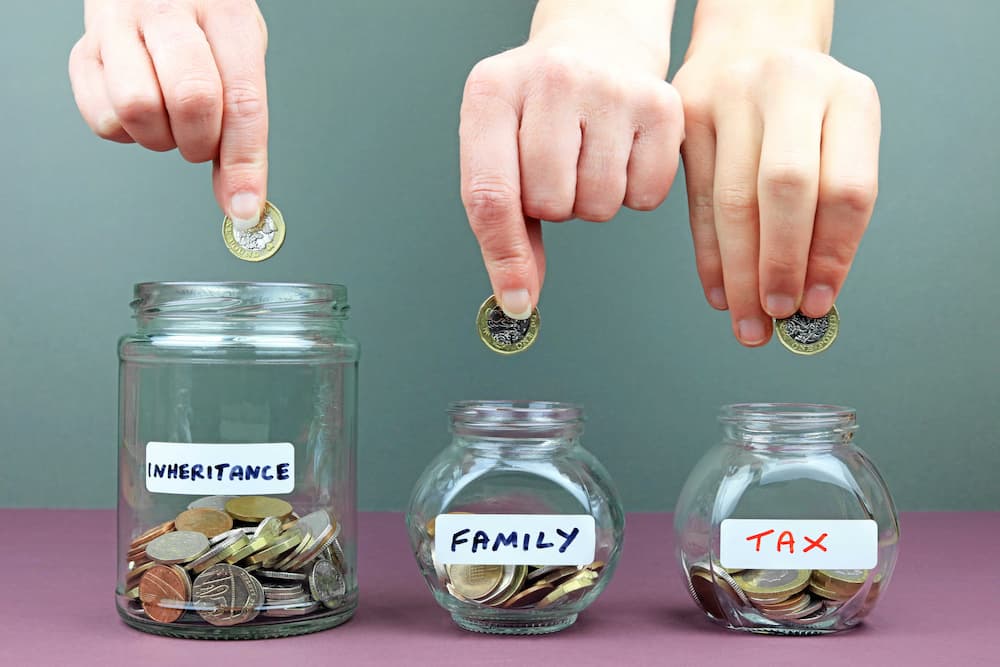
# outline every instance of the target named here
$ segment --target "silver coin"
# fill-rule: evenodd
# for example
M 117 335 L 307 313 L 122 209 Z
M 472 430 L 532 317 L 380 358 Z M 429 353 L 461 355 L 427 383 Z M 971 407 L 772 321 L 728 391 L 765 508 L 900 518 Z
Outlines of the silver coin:
M 273 617 L 284 617 L 299 616 L 311 613 L 317 609 L 319 605 L 314 601 L 308 601 L 294 604 L 286 604 L 278 606 L 270 606 L 262 612 L 264 616 Z
M 486 322 L 486 326 L 493 341 L 499 345 L 506 346 L 512 346 L 524 339 L 528 332 L 532 319 L 516 320 L 508 317 L 498 305 L 489 312 Z
M 313 598 L 331 608 L 335 606 L 338 599 L 346 593 L 346 583 L 342 574 L 329 560 L 321 559 L 315 562 L 310 572 L 309 579 L 309 587 Z
M 260 577 L 276 580 L 305 581 L 308 577 L 308 575 L 300 572 L 286 572 L 260 569 L 256 574 Z
M 214 546 L 219 544 L 234 537 L 245 536 L 247 534 L 244 528 L 235 528 L 221 533 L 210 539 L 210 544 Z
M 197 558 L 209 550 L 210 545 L 208 539 L 204 534 L 193 531 L 177 531 L 167 533 L 151 541 L 146 547 L 146 554 L 150 559 L 163 564 L 171 564 L 186 563 Z
M 221 511 L 225 511 L 225 503 L 238 496 L 220 495 L 199 498 L 189 503 L 187 507 L 189 509 L 207 508 L 214 509 Z
M 818 318 L 811 318 L 804 315 L 800 312 L 798 312 L 785 320 L 783 326 L 788 335 L 795 341 L 804 345 L 809 345 L 817 342 L 823 338 L 829 327 L 829 319 L 826 315 Z
M 260 522 L 254 530 L 252 534 L 252 540 L 262 536 L 271 537 L 276 537 L 281 533 L 283 522 L 280 517 L 267 517 Z
M 269 207 L 265 207 L 263 215 L 259 223 L 254 227 L 244 231 L 233 229 L 233 238 L 239 246 L 247 250 L 258 252 L 265 250 L 273 240 L 277 231 L 277 227 L 270 211 Z
M 240 567 L 223 563 L 219 563 L 208 568 L 195 579 L 193 586 L 193 605 L 198 614 L 210 624 L 218 626 L 231 626 L 251 621 L 256 617 L 265 598 L 262 586 L 255 578 Z

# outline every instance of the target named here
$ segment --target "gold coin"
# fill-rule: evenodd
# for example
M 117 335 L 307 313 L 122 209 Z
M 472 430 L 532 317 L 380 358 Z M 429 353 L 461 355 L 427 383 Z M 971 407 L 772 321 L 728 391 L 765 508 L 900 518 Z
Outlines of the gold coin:
M 836 338 L 839 330 L 839 313 L 835 305 L 827 314 L 819 318 L 810 318 L 798 312 L 788 318 L 774 320 L 774 328 L 782 345 L 794 353 L 804 355 L 815 355 L 829 348 Z
M 515 354 L 523 351 L 532 345 L 537 337 L 540 324 L 540 318 L 537 308 L 533 310 L 529 318 L 524 320 L 516 320 L 508 317 L 499 306 L 495 296 L 491 295 L 480 307 L 477 318 L 477 329 L 480 339 L 492 350 L 501 354 Z
M 864 584 L 868 577 L 869 570 L 861 569 L 852 569 L 848 570 L 815 570 L 812 575 L 813 580 L 824 586 L 831 583 L 836 584 L 852 585 L 858 587 Z
M 478 601 L 482 603 L 491 606 L 500 606 L 520 590 L 525 582 L 528 570 L 527 566 L 522 565 L 514 566 L 507 565 L 505 568 L 504 578 L 498 588 L 486 598 Z
M 225 216 L 223 223 L 223 236 L 226 246 L 233 255 L 242 260 L 253 262 L 257 262 L 270 258 L 280 249 L 285 237 L 285 223 L 279 210 L 271 202 L 266 202 L 260 220 L 256 226 L 246 231 L 239 231 L 234 229 L 231 217 Z
M 767 570 L 748 570 L 732 576 L 733 581 L 753 600 L 766 602 L 783 600 L 805 589 L 809 585 L 811 570 L 783 570 L 769 569 Z
M 262 496 L 243 496 L 229 500 L 226 504 L 226 512 L 236 519 L 247 522 L 258 523 L 269 516 L 283 517 L 292 512 L 292 506 L 287 502 L 277 498 Z
M 545 608 L 552 605 L 573 593 L 594 586 L 597 578 L 593 576 L 587 576 L 584 572 L 580 572 L 578 575 L 564 582 L 543 598 L 534 606 L 537 608 Z
M 302 531 L 293 529 L 282 534 L 277 542 L 271 546 L 259 552 L 253 554 L 246 558 L 248 564 L 263 564 L 275 558 L 300 544 L 303 537 Z
M 191 531 L 200 532 L 210 539 L 233 528 L 233 518 L 225 512 L 214 509 L 204 508 L 188 509 L 178 515 L 175 521 L 176 531 Z
M 492 592 L 501 584 L 505 573 L 504 565 L 470 565 L 457 564 L 445 566 L 453 588 L 463 597 L 474 600 L 488 596 Z

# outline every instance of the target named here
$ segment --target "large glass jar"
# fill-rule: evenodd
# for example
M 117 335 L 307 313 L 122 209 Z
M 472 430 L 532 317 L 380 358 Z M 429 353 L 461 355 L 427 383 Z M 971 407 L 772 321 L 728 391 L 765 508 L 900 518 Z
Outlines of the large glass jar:
M 857 427 L 854 410 L 836 406 L 796 404 L 738 404 L 722 408 L 723 440 L 702 457 L 685 483 L 676 508 L 675 523 L 680 565 L 691 596 L 711 619 L 732 629 L 771 634 L 821 634 L 853 628 L 866 616 L 886 589 L 897 558 L 899 527 L 895 508 L 883 479 L 865 453 L 852 441 Z
M 453 440 L 429 465 L 414 488 L 407 517 L 410 540 L 420 569 L 436 599 L 463 629 L 495 634 L 541 634 L 565 629 L 601 593 L 613 574 L 620 553 L 624 524 L 622 506 L 605 468 L 579 443 L 583 420 L 583 409 L 572 404 L 541 402 L 470 401 L 453 404 L 450 409 Z
M 136 286 L 133 307 L 138 331 L 120 339 L 120 423 L 117 579 L 117 608 L 124 623 L 146 632 L 179 637 L 223 639 L 277 637 L 318 631 L 348 621 L 356 607 L 356 383 L 359 347 L 343 330 L 348 308 L 343 285 L 260 283 L 144 283 Z

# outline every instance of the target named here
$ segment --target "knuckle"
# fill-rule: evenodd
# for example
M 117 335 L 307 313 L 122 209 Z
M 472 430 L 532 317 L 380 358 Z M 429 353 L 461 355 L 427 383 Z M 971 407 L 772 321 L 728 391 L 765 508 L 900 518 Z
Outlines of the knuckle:
M 842 180 L 832 183 L 821 189 L 819 197 L 820 205 L 846 209 L 856 214 L 867 215 L 873 207 L 877 197 L 877 181 L 865 179 L 863 180 Z
M 471 182 L 463 191 L 462 200 L 474 229 L 487 229 L 504 225 L 519 204 L 516 190 L 508 183 L 500 179 L 482 179 Z
M 239 120 L 252 120 L 263 114 L 266 108 L 263 93 L 255 86 L 248 83 L 230 84 L 223 92 L 223 108 L 227 118 Z
M 92 126 L 94 133 L 99 137 L 106 140 L 113 140 L 121 138 L 123 131 L 122 125 L 117 117 L 112 113 L 108 113 L 95 120 Z
M 143 7 L 145 15 L 152 17 L 173 14 L 179 9 L 179 3 L 175 0 L 146 0 Z
M 796 194 L 808 188 L 812 181 L 816 178 L 806 165 L 800 162 L 791 161 L 768 164 L 761 167 L 761 180 L 768 193 L 774 196 L 783 197 Z
M 810 273 L 820 275 L 845 275 L 849 269 L 853 261 L 855 250 L 854 244 L 847 242 L 830 239 L 823 240 L 815 239 L 810 254 Z
M 219 85 L 207 80 L 192 78 L 186 78 L 177 84 L 170 93 L 171 104 L 182 118 L 195 118 L 199 119 L 211 116 L 221 107 L 221 91 Z
M 527 216 L 549 221 L 564 221 L 573 218 L 573 203 L 571 197 L 541 197 L 537 195 L 526 195 L 523 202 L 524 212 Z
M 762 273 L 769 276 L 782 278 L 786 277 L 790 277 L 804 272 L 804 267 L 800 263 L 796 257 L 789 253 L 781 252 L 771 252 L 763 255 L 761 262 Z
M 753 190 L 737 186 L 721 187 L 714 195 L 714 202 L 720 214 L 724 218 L 742 221 L 757 214 L 757 200 Z
M 465 98 L 492 98 L 500 96 L 505 78 L 506 69 L 498 57 L 494 56 L 478 62 L 471 70 L 466 81 L 464 93 Z
M 115 106 L 116 113 L 121 122 L 126 125 L 135 124 L 135 125 L 147 123 L 152 115 L 160 112 L 162 105 L 159 95 L 149 92 L 132 91 L 124 95 Z
M 579 65 L 575 58 L 561 49 L 554 48 L 547 50 L 540 55 L 534 77 L 543 89 L 548 92 L 565 93 L 574 90 L 579 79 Z

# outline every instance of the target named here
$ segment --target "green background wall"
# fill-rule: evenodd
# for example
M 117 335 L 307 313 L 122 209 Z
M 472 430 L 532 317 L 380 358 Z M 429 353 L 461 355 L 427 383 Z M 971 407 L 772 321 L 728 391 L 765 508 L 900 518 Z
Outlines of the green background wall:
M 129 329 L 131 285 L 144 280 L 280 280 L 345 282 L 353 305 L 351 329 L 364 343 L 361 380 L 360 496 L 362 509 L 401 509 L 418 473 L 448 438 L 444 408 L 450 400 L 469 398 L 539 398 L 581 401 L 590 415 L 585 443 L 610 468 L 630 510 L 669 510 L 694 460 L 717 438 L 716 409 L 731 401 L 808 401 L 846 403 L 859 409 L 859 441 L 879 464 L 902 509 L 1000 509 L 998 414 L 1000 406 L 1000 298 L 997 110 L 1000 106 L 1000 70 L 995 38 L 1000 2 L 842 2 L 838 8 L 833 54 L 877 81 L 883 105 L 881 194 L 872 224 L 839 304 L 843 320 L 840 339 L 828 353 L 800 359 L 775 344 L 746 351 L 733 340 L 727 318 L 705 305 L 695 275 L 682 180 L 664 206 L 650 214 L 623 213 L 609 225 L 574 223 L 546 227 L 550 269 L 541 307 L 544 328 L 533 350 L 511 359 L 489 353 L 474 334 L 473 315 L 489 288 L 458 194 L 457 116 L 464 77 L 476 60 L 524 41 L 533 3 L 521 0 L 380 0 L 261 2 L 270 29 L 271 195 L 290 225 L 284 249 L 264 265 L 244 264 L 227 254 L 220 237 L 221 216 L 210 192 L 210 167 L 95 139 L 77 115 L 66 74 L 67 53 L 82 31 L 82 2 L 57 2 L 4 2 L 0 28 L 2 255 L 0 259 L 0 506 L 108 507 L 114 505 L 117 390 L 115 339 Z M 674 70 L 686 46 L 694 2 L 680 2 L 675 27 Z

